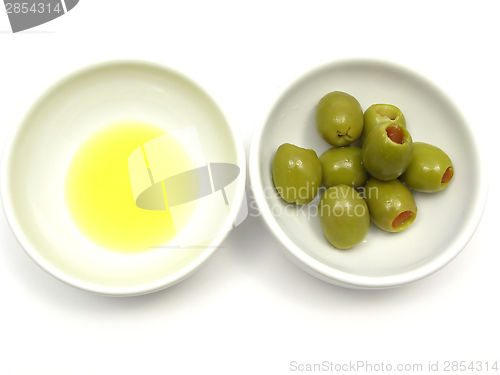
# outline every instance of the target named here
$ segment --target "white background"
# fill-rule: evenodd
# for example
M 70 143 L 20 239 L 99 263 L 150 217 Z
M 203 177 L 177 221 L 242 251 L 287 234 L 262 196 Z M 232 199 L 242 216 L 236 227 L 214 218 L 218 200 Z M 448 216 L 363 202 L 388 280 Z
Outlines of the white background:
M 112 298 L 93 295 L 60 283 L 33 263 L 16 242 L 2 214 L 0 222 L 0 374 L 190 374 L 210 372 L 224 374 L 290 374 L 292 360 L 301 363 L 364 361 L 375 363 L 424 363 L 449 360 L 500 361 L 500 279 L 498 168 L 500 58 L 498 52 L 500 2 L 494 1 L 475 1 L 465 6 L 449 1 L 416 2 L 360 1 L 225 1 L 83 0 L 65 16 L 27 32 L 12 35 L 5 10 L 0 5 L 0 139 L 2 146 L 10 126 L 26 101 L 42 85 L 67 70 L 103 58 L 133 57 L 155 60 L 182 71 L 209 89 L 221 107 L 231 112 L 243 136 L 247 151 L 255 124 L 281 88 L 308 69 L 336 58 L 364 56 L 388 59 L 407 66 L 429 77 L 452 97 L 482 140 L 490 161 L 490 192 L 485 214 L 474 237 L 459 257 L 439 272 L 417 283 L 398 289 L 375 291 L 346 290 L 315 279 L 288 261 L 261 218 L 249 218 L 230 235 L 223 245 L 200 271 L 172 288 L 145 296 L 130 298 Z

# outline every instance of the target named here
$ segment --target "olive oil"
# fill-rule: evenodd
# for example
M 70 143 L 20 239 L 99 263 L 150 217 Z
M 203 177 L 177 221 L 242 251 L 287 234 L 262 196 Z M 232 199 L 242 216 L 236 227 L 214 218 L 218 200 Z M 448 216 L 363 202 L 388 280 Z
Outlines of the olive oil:
M 140 147 L 144 151 L 144 144 L 165 134 L 166 131 L 148 123 L 127 120 L 110 124 L 98 130 L 82 143 L 73 156 L 66 171 L 65 190 L 65 198 L 69 213 L 75 225 L 90 241 L 103 248 L 113 251 L 129 253 L 140 252 L 165 244 L 176 236 L 176 229 L 169 210 L 167 197 L 163 196 L 166 209 L 149 210 L 138 207 L 132 190 L 131 181 L 132 174 L 129 170 L 129 156 Z M 162 152 L 175 161 L 176 167 L 183 171 L 194 168 L 190 155 L 179 141 L 178 144 Z M 144 152 L 145 165 L 149 168 L 148 157 Z

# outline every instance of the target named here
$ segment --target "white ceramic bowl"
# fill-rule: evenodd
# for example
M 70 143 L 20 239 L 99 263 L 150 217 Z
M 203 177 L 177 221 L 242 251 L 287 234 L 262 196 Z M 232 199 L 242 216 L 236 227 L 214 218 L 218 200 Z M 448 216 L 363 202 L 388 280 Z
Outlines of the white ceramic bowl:
M 345 287 L 367 289 L 396 287 L 424 278 L 446 265 L 466 246 L 478 225 L 485 205 L 487 190 L 485 161 L 474 133 L 453 103 L 440 89 L 423 77 L 403 67 L 380 61 L 358 59 L 334 62 L 311 70 L 294 82 L 279 95 L 255 130 L 250 151 L 249 171 L 253 193 L 265 221 L 274 235 L 280 240 L 291 260 L 308 272 L 326 281 Z M 313 148 L 319 156 L 330 147 L 318 134 L 315 124 L 315 106 L 324 95 L 335 90 L 347 92 L 357 98 L 364 110 L 374 103 L 390 103 L 399 107 L 405 115 L 413 140 L 434 144 L 444 150 L 452 159 L 455 169 L 454 179 L 446 189 L 436 194 L 414 193 L 418 208 L 417 220 L 406 230 L 397 234 L 383 232 L 372 223 L 369 234 L 362 243 L 348 250 L 335 250 L 325 239 L 314 211 L 319 201 L 319 195 L 309 206 L 285 212 L 286 202 L 276 196 L 271 174 L 271 165 L 276 150 L 282 143 L 291 143 L 306 148 Z
M 244 147 L 239 133 L 207 93 L 186 77 L 166 67 L 149 62 L 133 61 L 113 61 L 96 64 L 76 70 L 43 88 L 25 107 L 10 132 L 3 153 L 1 175 L 1 197 L 8 222 L 18 241 L 32 259 L 45 270 L 63 282 L 88 291 L 110 295 L 134 295 L 152 292 L 169 286 L 187 277 L 200 267 L 218 247 L 232 227 L 244 197 L 245 177 L 245 158 Z M 101 249 L 92 243 L 79 232 L 70 218 L 65 204 L 63 187 L 66 168 L 74 151 L 88 136 L 101 126 L 123 119 L 136 119 L 163 127 L 169 132 L 195 124 L 206 161 L 231 163 L 240 167 L 240 173 L 230 200 L 230 212 L 218 234 L 208 245 L 181 249 L 163 248 L 136 254 L 122 254 Z

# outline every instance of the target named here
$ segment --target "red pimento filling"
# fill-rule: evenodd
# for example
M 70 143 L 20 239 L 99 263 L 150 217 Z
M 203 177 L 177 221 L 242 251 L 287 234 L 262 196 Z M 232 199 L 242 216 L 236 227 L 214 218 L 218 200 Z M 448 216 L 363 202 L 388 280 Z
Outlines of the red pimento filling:
M 404 133 L 400 126 L 396 125 L 392 125 L 386 129 L 387 136 L 394 142 L 398 144 L 403 144 L 404 142 Z
M 450 181 L 452 179 L 453 175 L 453 169 L 452 167 L 448 167 L 443 175 L 441 182 L 442 183 L 446 183 Z
M 392 223 L 392 227 L 395 228 L 396 228 L 413 215 L 413 212 L 411 211 L 404 211 L 396 217 Z

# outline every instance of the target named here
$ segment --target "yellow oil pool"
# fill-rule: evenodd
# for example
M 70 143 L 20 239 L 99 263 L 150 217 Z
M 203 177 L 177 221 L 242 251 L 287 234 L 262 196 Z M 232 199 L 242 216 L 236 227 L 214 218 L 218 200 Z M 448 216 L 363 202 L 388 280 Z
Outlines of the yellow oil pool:
M 142 148 L 145 164 L 149 170 L 148 156 L 144 151 L 144 144 L 165 134 L 166 131 L 150 124 L 136 121 L 120 121 L 101 128 L 83 142 L 73 155 L 66 172 L 65 189 L 65 198 L 69 213 L 75 225 L 87 238 L 100 247 L 113 251 L 129 253 L 140 252 L 165 244 L 176 236 L 176 231 L 168 205 L 168 198 L 162 196 L 166 209 L 143 209 L 138 207 L 132 190 L 131 175 L 129 168 L 129 157 L 137 148 Z M 166 159 L 175 160 L 176 169 L 189 171 L 193 166 L 191 157 L 182 144 L 179 143 L 161 151 Z

